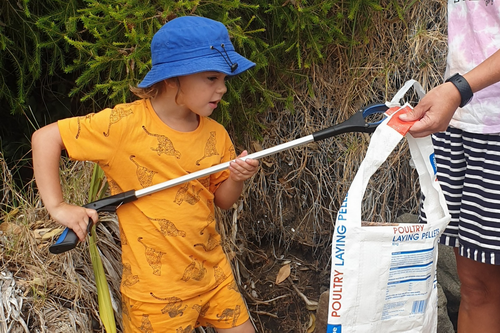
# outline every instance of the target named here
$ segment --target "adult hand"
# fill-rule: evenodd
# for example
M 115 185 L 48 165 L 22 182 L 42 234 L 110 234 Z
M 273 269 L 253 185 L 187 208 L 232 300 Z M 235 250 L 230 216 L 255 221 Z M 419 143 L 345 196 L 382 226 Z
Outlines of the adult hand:
M 410 121 L 419 120 L 410 128 L 409 133 L 414 137 L 423 137 L 437 132 L 446 130 L 454 113 L 457 109 L 461 101 L 461 97 L 456 87 L 451 83 L 445 83 L 436 87 L 428 92 L 415 107 L 413 110 L 399 116 L 402 121 Z

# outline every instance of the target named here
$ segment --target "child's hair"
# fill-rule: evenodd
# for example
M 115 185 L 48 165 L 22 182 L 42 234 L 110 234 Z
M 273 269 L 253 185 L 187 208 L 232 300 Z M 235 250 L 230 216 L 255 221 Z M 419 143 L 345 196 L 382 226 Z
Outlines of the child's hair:
M 140 98 L 146 99 L 150 98 L 154 98 L 160 94 L 166 87 L 165 88 L 165 83 L 164 81 L 160 81 L 150 86 L 145 88 L 141 88 L 136 86 L 129 86 L 129 88 L 132 93 Z
M 149 87 L 144 88 L 129 86 L 130 91 L 140 98 L 146 99 L 150 98 L 154 98 L 160 94 L 167 89 L 165 80 L 156 83 Z M 167 80 L 174 80 L 177 85 L 177 92 L 175 97 L 175 101 L 177 104 L 177 100 L 180 90 L 180 82 L 178 77 L 174 77 Z

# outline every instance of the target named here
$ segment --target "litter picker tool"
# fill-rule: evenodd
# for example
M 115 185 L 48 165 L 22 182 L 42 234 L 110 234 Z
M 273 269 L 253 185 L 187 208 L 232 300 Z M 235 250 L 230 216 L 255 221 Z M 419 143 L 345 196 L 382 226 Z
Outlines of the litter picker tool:
M 377 114 L 381 115 L 387 111 L 388 107 L 384 104 L 374 104 L 361 109 L 345 121 L 314 133 L 258 152 L 253 153 L 241 158 L 242 160 L 251 159 L 258 159 L 283 151 L 309 143 L 322 140 L 337 135 L 350 132 L 373 133 L 382 120 L 373 122 L 369 122 L 368 117 Z M 144 196 L 193 180 L 227 169 L 229 166 L 230 162 L 226 162 L 205 169 L 138 190 L 132 190 L 121 193 L 86 204 L 82 207 L 93 209 L 99 212 L 115 212 L 122 205 L 136 200 Z M 66 228 L 55 243 L 49 247 L 49 251 L 54 254 L 59 254 L 70 250 L 76 247 L 79 240 L 75 233 L 71 229 Z M 89 233 L 93 223 L 89 222 L 87 230 Z

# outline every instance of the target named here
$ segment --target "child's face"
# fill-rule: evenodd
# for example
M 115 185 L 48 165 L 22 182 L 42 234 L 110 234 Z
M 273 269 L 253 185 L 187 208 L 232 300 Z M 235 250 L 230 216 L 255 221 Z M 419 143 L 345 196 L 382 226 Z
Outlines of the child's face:
M 225 83 L 226 75 L 219 72 L 203 72 L 179 77 L 180 89 L 177 100 L 178 104 L 183 105 L 188 108 L 193 112 L 201 116 L 210 116 L 215 109 L 227 90 Z

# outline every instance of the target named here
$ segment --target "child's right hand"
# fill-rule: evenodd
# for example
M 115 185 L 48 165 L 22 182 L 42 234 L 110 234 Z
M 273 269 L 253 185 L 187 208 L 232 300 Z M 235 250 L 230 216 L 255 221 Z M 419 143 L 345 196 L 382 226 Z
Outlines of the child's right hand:
M 87 234 L 87 227 L 89 222 L 97 223 L 98 219 L 98 215 L 97 211 L 79 206 L 68 204 L 63 202 L 55 206 L 50 208 L 49 213 L 54 220 L 59 223 L 73 230 L 78 237 L 80 241 L 84 241 Z

